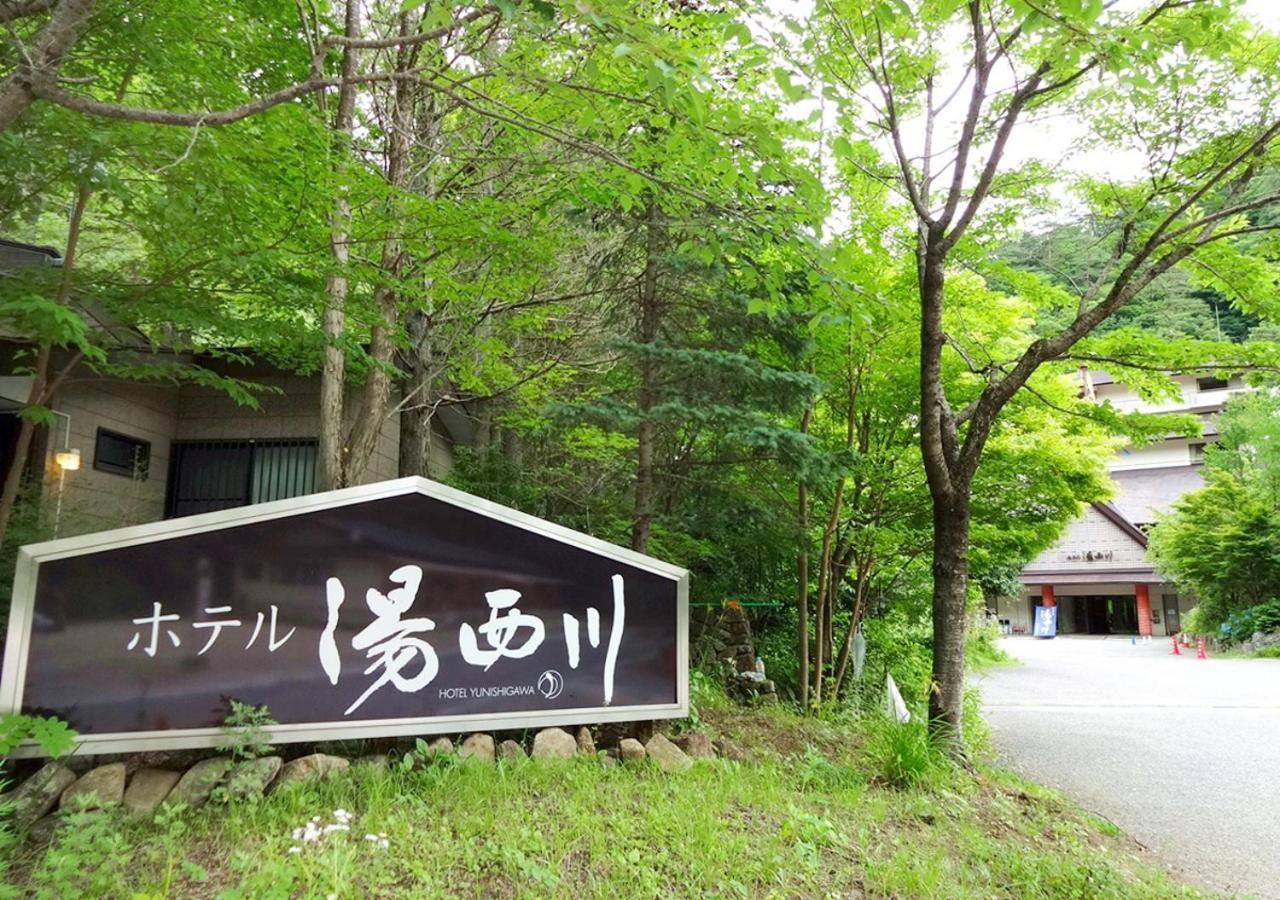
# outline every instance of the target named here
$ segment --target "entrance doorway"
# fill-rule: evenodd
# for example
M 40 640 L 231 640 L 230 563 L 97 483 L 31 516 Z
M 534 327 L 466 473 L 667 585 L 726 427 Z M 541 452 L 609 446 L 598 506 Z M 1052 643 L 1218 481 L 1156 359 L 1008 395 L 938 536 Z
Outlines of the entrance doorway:
M 1166 632 L 1169 635 L 1176 635 L 1181 631 L 1180 620 L 1180 614 L 1178 598 L 1177 594 L 1165 594 L 1163 598 Z
M 1065 597 L 1059 596 L 1058 601 L 1061 607 L 1060 620 L 1070 623 L 1069 633 L 1103 635 L 1135 634 L 1138 630 L 1136 600 L 1134 596 L 1091 595 Z

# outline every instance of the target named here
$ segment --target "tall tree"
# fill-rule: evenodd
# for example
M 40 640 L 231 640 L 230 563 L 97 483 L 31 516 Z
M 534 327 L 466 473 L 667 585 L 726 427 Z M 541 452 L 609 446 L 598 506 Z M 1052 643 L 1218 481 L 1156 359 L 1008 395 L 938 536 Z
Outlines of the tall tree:
M 1136 9 L 1092 3 L 1057 4 L 1049 11 L 1023 0 L 930 0 L 909 20 L 890 5 L 823 0 L 809 43 L 816 70 L 838 104 L 852 143 L 863 137 L 854 124 L 869 116 L 874 130 L 866 136 L 885 151 L 892 170 L 876 169 L 910 207 L 919 310 L 920 442 L 932 505 L 933 623 L 933 681 L 929 715 L 934 733 L 958 751 L 962 748 L 964 657 L 974 486 L 988 441 L 1006 409 L 1042 365 L 1067 358 L 1101 325 L 1167 271 L 1232 253 L 1232 243 L 1275 226 L 1256 217 L 1280 200 L 1272 190 L 1256 190 L 1257 175 L 1274 162 L 1280 126 L 1275 40 L 1239 21 L 1231 3 L 1149 1 Z M 1067 323 L 1019 347 L 994 348 L 969 360 L 978 378 L 964 392 L 948 392 L 943 361 L 957 350 L 954 326 L 948 325 L 949 281 L 960 266 L 983 266 L 985 243 L 1016 215 L 1041 207 L 1046 168 L 1014 159 L 1011 140 L 1034 118 L 1083 105 L 1092 124 L 1091 138 L 1115 146 L 1126 144 L 1144 156 L 1143 172 L 1131 181 L 1081 178 L 1078 186 L 1094 212 L 1118 238 L 1100 277 L 1078 293 Z M 1270 304 L 1268 295 L 1242 303 Z M 1117 356 L 1136 356 L 1132 344 Z

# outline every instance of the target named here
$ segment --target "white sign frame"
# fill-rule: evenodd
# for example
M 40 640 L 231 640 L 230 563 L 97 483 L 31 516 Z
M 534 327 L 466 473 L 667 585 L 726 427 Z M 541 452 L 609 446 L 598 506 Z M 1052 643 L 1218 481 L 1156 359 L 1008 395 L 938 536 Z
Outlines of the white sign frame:
M 554 726 L 687 717 L 689 712 L 688 647 L 688 570 L 420 477 L 410 477 L 23 546 L 18 554 L 3 665 L 0 669 L 0 713 L 21 713 L 39 566 L 44 562 L 141 544 L 150 543 L 408 494 L 423 495 L 553 540 L 672 580 L 676 584 L 677 700 L 671 704 L 618 706 L 352 721 L 324 721 L 271 726 L 265 729 L 275 743 L 329 741 L 487 730 L 513 730 Z M 75 753 L 93 754 L 216 747 L 227 744 L 228 735 L 220 727 L 82 735 Z M 29 741 L 11 752 L 14 757 L 40 756 L 43 751 Z

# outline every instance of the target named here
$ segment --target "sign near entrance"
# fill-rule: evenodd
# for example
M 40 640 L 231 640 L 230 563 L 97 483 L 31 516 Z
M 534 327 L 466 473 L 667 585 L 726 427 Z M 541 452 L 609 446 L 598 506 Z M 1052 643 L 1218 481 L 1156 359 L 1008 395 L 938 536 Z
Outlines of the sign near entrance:
M 80 733 L 87 753 L 216 745 L 230 699 L 270 708 L 276 741 L 303 741 L 687 716 L 687 573 L 679 568 L 423 479 L 410 478 L 23 547 L 19 555 L 0 691 L 0 710 L 60 716 Z
M 1052 638 L 1056 636 L 1057 628 L 1057 613 L 1058 609 L 1056 605 L 1036 606 L 1035 613 L 1033 635 L 1038 638 Z

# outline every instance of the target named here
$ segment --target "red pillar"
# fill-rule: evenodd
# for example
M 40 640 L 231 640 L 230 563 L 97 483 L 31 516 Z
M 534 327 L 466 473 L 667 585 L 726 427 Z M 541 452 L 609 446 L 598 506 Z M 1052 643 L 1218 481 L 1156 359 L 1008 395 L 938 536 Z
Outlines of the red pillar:
M 1042 586 L 1041 598 L 1043 606 L 1048 607 L 1055 606 L 1056 602 L 1053 585 L 1046 584 Z
M 1138 628 L 1140 636 L 1150 636 L 1152 632 L 1151 611 L 1149 593 L 1149 588 L 1147 584 L 1135 584 L 1135 589 L 1137 612 Z

